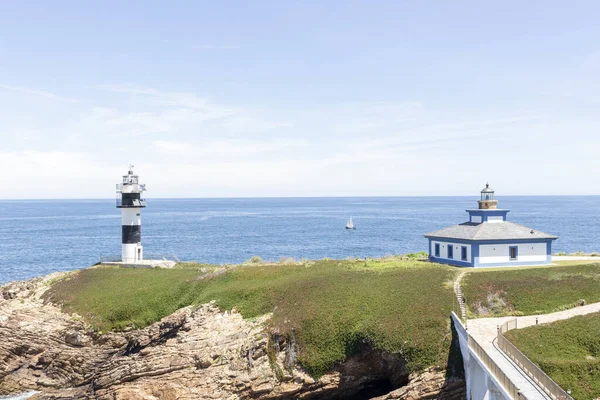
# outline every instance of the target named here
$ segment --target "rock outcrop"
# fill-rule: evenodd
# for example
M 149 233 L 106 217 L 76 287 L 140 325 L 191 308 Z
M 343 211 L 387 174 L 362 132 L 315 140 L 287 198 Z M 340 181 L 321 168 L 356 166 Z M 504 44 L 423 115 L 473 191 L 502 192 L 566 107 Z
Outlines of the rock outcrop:
M 417 398 L 433 398 L 445 387 L 442 372 L 428 371 L 421 377 L 409 375 L 403 360 L 398 356 L 377 352 L 368 347 L 316 381 L 295 364 L 295 345 L 282 337 L 269 333 L 266 327 L 267 316 L 251 321 L 243 319 L 237 312 L 222 312 L 213 304 L 184 308 L 144 329 L 98 335 L 79 316 L 64 314 L 56 305 L 44 304 L 41 297 L 51 281 L 61 275 L 54 275 L 25 282 L 16 282 L 0 287 L 0 396 L 34 390 L 39 392 L 31 399 L 109 399 L 113 400 L 186 399 L 210 399 L 369 398 L 371 394 L 409 384 L 401 389 L 392 392 L 380 399 Z
M 463 380 L 447 380 L 444 371 L 436 368 L 431 368 L 423 372 L 410 375 L 408 384 L 385 395 L 374 398 L 371 400 L 381 400 L 404 399 L 408 400 L 427 399 L 450 400 L 466 398 L 466 388 Z

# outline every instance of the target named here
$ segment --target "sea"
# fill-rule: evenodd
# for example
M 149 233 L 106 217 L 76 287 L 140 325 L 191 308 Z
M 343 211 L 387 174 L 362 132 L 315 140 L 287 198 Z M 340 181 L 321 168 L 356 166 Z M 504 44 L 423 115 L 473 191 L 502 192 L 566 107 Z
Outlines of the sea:
M 216 199 L 147 199 L 148 205 L 142 212 L 142 242 L 146 257 L 176 257 L 181 260 L 217 264 L 241 263 L 255 256 L 274 261 L 284 258 L 307 259 L 362 257 L 379 257 L 427 250 L 427 241 L 422 234 L 467 220 L 465 209 L 477 208 L 476 197 L 348 197 L 343 198 L 238 198 Z M 114 200 L 0 200 L 0 283 L 27 279 L 57 271 L 67 271 L 91 266 L 104 258 L 120 256 L 121 217 Z M 508 220 L 561 237 L 554 243 L 553 252 L 600 252 L 600 196 L 503 196 L 499 201 L 499 208 L 510 209 Z M 345 224 L 349 217 L 353 217 L 357 230 L 345 230 Z

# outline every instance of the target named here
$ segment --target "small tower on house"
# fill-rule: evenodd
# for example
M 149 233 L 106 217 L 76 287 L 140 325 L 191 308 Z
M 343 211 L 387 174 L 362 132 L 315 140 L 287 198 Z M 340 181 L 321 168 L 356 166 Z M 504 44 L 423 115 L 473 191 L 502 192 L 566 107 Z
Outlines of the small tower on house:
M 116 203 L 118 208 L 120 208 L 122 213 L 122 257 L 121 261 L 125 264 L 141 264 L 143 260 L 143 248 L 141 244 L 141 209 L 146 207 L 146 202 L 141 196 L 144 191 L 146 191 L 145 185 L 139 183 L 139 177 L 133 171 L 133 165 L 130 165 L 127 174 L 123 176 L 122 182 L 116 185 L 117 198 Z
M 496 209 L 498 201 L 494 199 L 494 190 L 489 187 L 489 183 L 486 183 L 486 187 L 481 191 L 481 200 L 478 201 L 479 209 Z
M 486 186 L 480 191 L 481 197 L 478 201 L 478 209 L 472 209 L 466 210 L 469 214 L 469 222 L 475 223 L 490 222 L 501 222 L 506 221 L 509 210 L 499 209 L 497 208 L 498 204 L 498 200 L 495 199 L 495 191 L 486 182 Z

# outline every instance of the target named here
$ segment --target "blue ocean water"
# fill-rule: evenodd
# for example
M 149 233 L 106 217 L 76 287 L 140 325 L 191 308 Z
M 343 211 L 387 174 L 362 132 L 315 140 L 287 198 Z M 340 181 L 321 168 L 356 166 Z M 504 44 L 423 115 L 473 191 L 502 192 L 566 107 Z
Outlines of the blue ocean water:
M 284 257 L 306 258 L 310 259 L 379 256 L 426 250 L 427 242 L 421 234 L 467 220 L 466 208 L 476 208 L 476 197 L 371 197 L 367 198 L 278 198 L 242 199 L 149 199 L 147 208 L 142 211 L 142 242 L 146 254 L 173 254 L 181 259 L 220 264 L 242 262 L 255 255 L 274 260 Z M 20 200 L 16 201 L 0 201 L 0 282 L 25 279 L 54 272 L 82 268 L 98 262 L 101 256 L 120 255 L 121 219 L 113 200 Z M 537 196 L 527 197 L 505 196 L 499 199 L 501 208 L 511 209 L 508 220 L 560 236 L 553 247 L 554 252 L 600 251 L 600 196 Z M 343 227 L 350 215 L 359 229 L 349 232 Z

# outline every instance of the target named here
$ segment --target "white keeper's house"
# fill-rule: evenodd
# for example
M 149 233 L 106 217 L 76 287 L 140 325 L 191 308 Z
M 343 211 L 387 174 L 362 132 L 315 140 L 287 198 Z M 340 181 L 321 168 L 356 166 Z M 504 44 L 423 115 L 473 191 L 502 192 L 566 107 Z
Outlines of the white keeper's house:
M 552 242 L 559 237 L 507 221 L 508 210 L 498 209 L 497 205 L 498 201 L 494 199 L 494 192 L 487 183 L 485 188 L 481 192 L 481 198 L 478 202 L 478 209 L 465 210 L 469 213 L 469 220 L 463 223 L 438 230 L 424 235 L 429 240 L 429 259 L 436 262 L 468 267 L 482 267 L 536 265 L 543 265 L 550 264 L 552 260 Z

